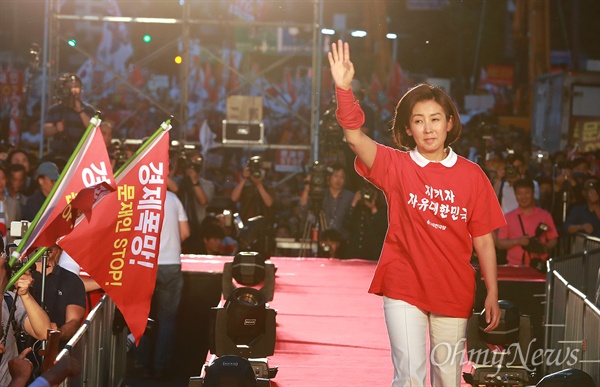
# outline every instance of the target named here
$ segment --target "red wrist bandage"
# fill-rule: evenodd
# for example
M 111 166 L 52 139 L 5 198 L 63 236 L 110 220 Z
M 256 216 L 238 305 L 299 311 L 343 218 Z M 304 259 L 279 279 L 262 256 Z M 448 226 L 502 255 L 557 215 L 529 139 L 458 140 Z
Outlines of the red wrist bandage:
M 365 115 L 358 101 L 355 100 L 351 89 L 345 90 L 336 87 L 336 97 L 337 103 L 336 116 L 339 123 L 343 128 L 353 130 L 361 128 L 365 121 Z

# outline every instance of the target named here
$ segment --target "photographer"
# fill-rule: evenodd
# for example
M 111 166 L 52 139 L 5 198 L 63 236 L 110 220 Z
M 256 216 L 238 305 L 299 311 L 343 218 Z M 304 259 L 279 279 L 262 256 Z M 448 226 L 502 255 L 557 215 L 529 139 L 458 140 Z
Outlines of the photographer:
M 239 203 L 239 213 L 242 221 L 246 221 L 250 218 L 260 215 L 263 215 L 271 225 L 273 216 L 272 211 L 274 201 L 274 197 L 271 189 L 264 184 L 268 166 L 268 163 L 260 156 L 252 156 L 248 161 L 243 169 L 241 179 L 231 193 L 231 200 L 235 203 Z
M 74 73 L 67 73 L 60 77 L 57 82 L 57 96 L 58 102 L 49 108 L 44 125 L 44 135 L 52 138 L 51 149 L 52 153 L 68 158 L 72 153 L 85 131 L 91 119 L 94 115 L 95 109 L 81 100 L 82 82 L 80 78 Z
M 506 214 L 518 207 L 518 203 L 514 193 L 514 183 L 520 179 L 528 178 L 527 166 L 522 156 L 512 153 L 506 158 L 506 163 L 505 167 L 499 169 L 497 178 L 493 185 L 502 208 L 503 213 Z M 539 200 L 539 188 L 538 183 L 534 180 L 532 180 L 534 187 L 534 196 L 535 200 Z
M 347 255 L 348 258 L 356 258 L 372 260 L 378 260 L 381 250 L 387 229 L 387 207 L 384 199 L 379 190 L 366 180 L 364 180 L 363 187 L 355 193 L 353 201 L 346 220 L 346 226 L 350 232 L 350 236 Z
M 185 241 L 183 247 L 186 253 L 198 253 L 201 246 L 201 241 L 199 237 L 200 226 L 205 218 L 208 205 L 214 196 L 215 188 L 212 182 L 202 177 L 201 173 L 203 164 L 203 159 L 199 153 L 182 153 L 176 161 L 175 169 L 180 169 L 184 172 L 179 176 L 175 176 L 171 179 L 176 185 L 170 184 L 169 187 L 178 196 L 184 207 L 187 215 L 192 237 Z
M 327 178 L 327 185 L 322 194 L 320 194 L 318 199 L 322 204 L 315 203 L 315 197 L 311 193 L 318 185 L 312 180 L 316 177 L 311 174 L 308 176 L 306 185 L 300 197 L 300 206 L 305 207 L 310 203 L 313 209 L 323 214 L 325 224 L 321 225 L 322 229 L 335 229 L 340 233 L 345 241 L 349 240 L 350 234 L 348 230 L 345 226 L 347 216 L 354 198 L 354 194 L 350 191 L 344 188 L 346 180 L 346 169 L 340 164 L 334 164 L 329 169 L 331 172 Z
M 558 239 L 558 234 L 550 213 L 536 206 L 534 195 L 534 186 L 531 179 L 519 179 L 513 185 L 515 194 L 518 204 L 518 208 L 505 214 L 507 225 L 498 229 L 496 242 L 498 248 L 507 250 L 507 260 L 509 265 L 524 266 L 533 266 L 537 269 L 544 270 L 543 263 L 540 267 L 541 261 L 545 261 L 548 257 L 550 250 L 556 246 Z

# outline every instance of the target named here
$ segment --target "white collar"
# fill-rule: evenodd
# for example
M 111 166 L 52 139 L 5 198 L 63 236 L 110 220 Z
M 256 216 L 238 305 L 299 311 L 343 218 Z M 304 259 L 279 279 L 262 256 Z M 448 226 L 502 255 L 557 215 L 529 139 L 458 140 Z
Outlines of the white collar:
M 442 160 L 438 162 L 436 161 L 432 161 L 427 159 L 423 156 L 415 149 L 411 150 L 409 153 L 412 159 L 415 163 L 421 167 L 425 167 L 428 163 L 439 163 L 444 166 L 449 168 L 455 165 L 458 159 L 457 154 L 453 151 L 451 147 L 448 147 L 448 155 Z

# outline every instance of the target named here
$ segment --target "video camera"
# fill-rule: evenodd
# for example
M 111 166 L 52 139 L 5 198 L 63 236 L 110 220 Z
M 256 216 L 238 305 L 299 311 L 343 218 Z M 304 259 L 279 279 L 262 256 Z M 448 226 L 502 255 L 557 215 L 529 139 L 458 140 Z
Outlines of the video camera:
M 75 108 L 75 103 L 81 97 L 77 94 L 73 94 L 72 89 L 72 85 L 74 82 L 78 83 L 79 87 L 82 88 L 82 81 L 76 74 L 72 73 L 66 73 L 61 76 L 57 79 L 55 87 L 56 93 L 55 97 L 59 103 L 66 107 L 73 109 Z
M 258 178 L 264 178 L 268 170 L 271 169 L 271 162 L 265 160 L 260 156 L 254 156 L 249 158 L 246 165 L 250 172 L 251 176 Z
M 184 144 L 178 141 L 172 141 L 170 151 L 171 156 L 176 158 L 176 164 L 184 170 L 192 168 L 198 173 L 200 173 L 202 169 L 203 165 L 203 159 L 201 155 L 197 152 L 196 145 L 192 144 Z
M 329 172 L 328 167 L 318 161 L 315 161 L 311 167 L 309 173 L 311 177 L 309 187 L 309 196 L 313 201 L 318 201 L 323 199 L 328 188 L 328 176 Z

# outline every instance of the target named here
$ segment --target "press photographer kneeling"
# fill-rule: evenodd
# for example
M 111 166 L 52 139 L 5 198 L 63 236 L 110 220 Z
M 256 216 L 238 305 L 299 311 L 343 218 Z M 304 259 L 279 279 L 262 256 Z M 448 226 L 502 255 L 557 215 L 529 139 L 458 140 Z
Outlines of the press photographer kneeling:
M 533 181 L 529 179 L 519 179 L 513 186 L 518 204 L 518 208 L 505 214 L 507 225 L 498 229 L 496 241 L 498 248 L 507 250 L 507 260 L 509 265 L 524 266 L 532 266 L 537 270 L 545 272 L 545 266 L 544 261 L 548 258 L 550 250 L 556 246 L 558 239 L 558 234 L 551 215 L 548 211 L 536 206 Z

